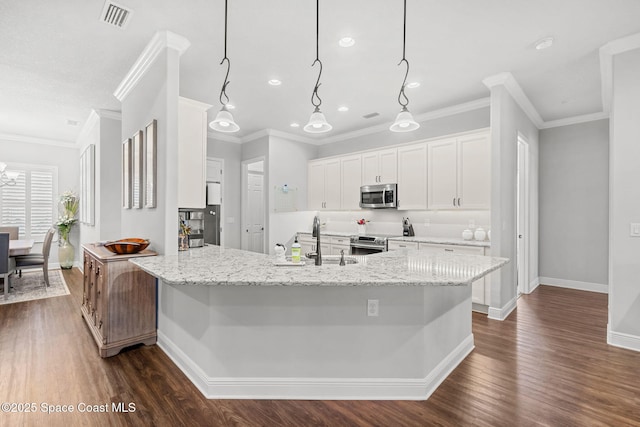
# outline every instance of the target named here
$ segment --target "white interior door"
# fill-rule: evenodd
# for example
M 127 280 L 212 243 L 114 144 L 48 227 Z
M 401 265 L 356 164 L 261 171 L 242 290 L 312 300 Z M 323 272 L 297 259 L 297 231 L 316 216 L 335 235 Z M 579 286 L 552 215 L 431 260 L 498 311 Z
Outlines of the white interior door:
M 248 189 L 247 196 L 247 226 L 244 232 L 248 233 L 248 245 L 247 250 L 260 253 L 264 252 L 264 191 L 263 174 L 249 172 L 247 178 Z
M 528 190 L 529 182 L 529 169 L 528 165 L 529 159 L 529 147 L 527 143 L 519 137 L 518 139 L 517 164 L 517 204 L 516 208 L 517 228 L 517 240 L 516 244 L 517 256 L 517 290 L 518 294 L 526 292 L 528 288 L 528 264 L 529 218 Z

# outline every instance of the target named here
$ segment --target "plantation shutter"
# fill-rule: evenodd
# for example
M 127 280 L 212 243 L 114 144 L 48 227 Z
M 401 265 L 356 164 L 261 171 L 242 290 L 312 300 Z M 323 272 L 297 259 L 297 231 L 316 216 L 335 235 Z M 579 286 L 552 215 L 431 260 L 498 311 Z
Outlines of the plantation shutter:
M 53 174 L 51 171 L 32 171 L 30 183 L 30 220 L 31 238 L 36 240 L 43 239 L 48 229 L 52 226 L 54 213 L 54 206 L 53 193 L 54 195 Z
M 25 171 L 21 170 L 11 169 L 11 171 L 20 172 L 15 185 L 1 187 L 0 210 L 0 223 L 4 226 L 18 226 L 20 239 L 26 236 L 27 203 L 26 202 L 27 198 L 26 191 L 27 187 L 26 182 L 27 175 Z

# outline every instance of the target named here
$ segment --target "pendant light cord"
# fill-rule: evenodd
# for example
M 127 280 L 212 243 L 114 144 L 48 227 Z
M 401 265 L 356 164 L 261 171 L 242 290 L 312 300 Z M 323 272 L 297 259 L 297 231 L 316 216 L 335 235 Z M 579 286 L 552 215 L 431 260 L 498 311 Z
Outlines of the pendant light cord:
M 406 0 L 404 0 L 404 10 L 403 33 L 403 55 L 401 60 L 398 65 L 399 67 L 402 63 L 406 63 L 406 70 L 404 78 L 398 97 L 398 103 L 402 106 L 405 110 L 409 102 L 409 100 L 405 93 L 405 88 L 408 75 L 409 71 L 409 63 L 406 59 Z
M 323 65 L 319 58 L 319 0 L 316 0 L 316 58 L 312 64 L 312 68 L 317 62 L 320 66 L 319 73 L 311 98 L 311 102 L 313 106 L 318 110 L 322 102 L 322 101 L 318 94 L 318 89 L 321 84 L 320 81 Z
M 230 61 L 227 56 L 227 0 L 225 0 L 225 15 L 224 38 L 224 57 L 220 63 L 221 66 L 226 60 L 227 65 L 227 69 L 224 82 L 222 86 L 219 98 L 221 104 L 225 107 L 230 100 L 226 93 L 226 89 L 229 84 L 228 78 L 230 70 Z

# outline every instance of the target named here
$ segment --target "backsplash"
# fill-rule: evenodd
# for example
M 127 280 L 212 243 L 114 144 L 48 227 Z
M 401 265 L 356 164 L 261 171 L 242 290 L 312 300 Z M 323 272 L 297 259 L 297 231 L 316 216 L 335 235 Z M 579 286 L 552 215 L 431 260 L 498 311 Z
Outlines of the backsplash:
M 342 232 L 357 232 L 357 220 L 363 218 L 368 221 L 366 225 L 366 234 L 395 234 L 402 235 L 402 217 L 408 217 L 413 225 L 416 236 L 431 237 L 461 237 L 462 231 L 470 227 L 472 231 L 481 226 L 486 231 L 490 229 L 490 211 L 486 210 L 434 211 L 400 211 L 388 209 L 379 209 L 377 210 L 342 211 L 322 211 L 318 212 L 322 223 L 326 224 L 323 230 Z

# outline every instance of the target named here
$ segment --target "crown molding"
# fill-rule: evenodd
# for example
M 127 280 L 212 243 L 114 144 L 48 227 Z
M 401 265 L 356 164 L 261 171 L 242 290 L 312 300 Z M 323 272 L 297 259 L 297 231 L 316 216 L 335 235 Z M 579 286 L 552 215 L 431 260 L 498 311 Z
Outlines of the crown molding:
M 189 40 L 184 37 L 169 31 L 163 30 L 156 33 L 136 61 L 115 91 L 114 95 L 121 103 L 139 82 L 141 78 L 145 75 L 153 63 L 159 55 L 165 48 L 177 50 L 180 55 L 189 48 L 190 44 Z
M 603 108 L 603 112 L 609 113 L 611 108 L 613 88 L 613 57 L 618 54 L 640 48 L 640 32 L 632 35 L 611 41 L 600 48 L 599 52 L 600 60 L 601 82 L 601 92 Z
M 490 106 L 490 99 L 488 97 L 448 107 L 443 108 L 420 114 L 414 116 L 414 120 L 419 123 L 435 119 L 484 108 Z M 318 145 L 333 143 L 386 131 L 390 128 L 388 123 L 385 123 L 354 131 L 349 132 L 313 142 Z
M 122 113 L 119 111 L 112 110 L 98 109 L 99 110 L 94 110 L 99 117 L 102 118 L 116 120 L 122 121 Z
M 212 130 L 208 130 L 207 133 L 207 138 L 210 139 L 226 142 L 234 143 L 238 144 L 242 144 L 243 142 L 242 138 L 218 132 L 216 132 Z
M 316 139 L 290 133 L 274 129 L 267 129 L 267 135 L 281 138 L 289 140 L 309 144 L 316 145 L 320 145 L 325 141 L 322 139 Z
M 26 143 L 39 144 L 50 146 L 54 146 L 66 148 L 71 148 L 75 149 L 78 148 L 75 143 L 75 141 L 60 140 L 43 138 L 23 135 L 15 134 L 0 133 L 0 141 L 5 141 Z
M 609 118 L 609 114 L 604 112 L 597 112 L 599 113 L 594 113 L 571 117 L 550 121 L 545 121 L 539 129 L 546 129 L 565 126 L 570 125 L 583 123 L 600 120 L 607 119 Z
M 500 85 L 504 86 L 509 93 L 527 116 L 538 129 L 542 128 L 544 121 L 513 76 L 510 72 L 504 72 L 485 78 L 482 82 L 490 89 Z

